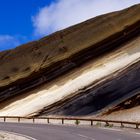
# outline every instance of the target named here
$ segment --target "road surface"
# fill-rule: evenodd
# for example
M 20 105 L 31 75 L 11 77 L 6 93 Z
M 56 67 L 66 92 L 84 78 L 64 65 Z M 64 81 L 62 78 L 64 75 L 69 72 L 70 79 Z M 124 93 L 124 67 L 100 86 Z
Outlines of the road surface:
M 8 123 L 0 123 L 0 130 L 12 132 L 25 135 L 30 137 L 35 138 L 32 140 L 140 140 L 140 133 L 136 132 L 132 132 L 120 130 L 106 129 L 97 128 L 93 127 L 83 127 L 61 126 L 52 125 L 36 124 L 26 124 Z

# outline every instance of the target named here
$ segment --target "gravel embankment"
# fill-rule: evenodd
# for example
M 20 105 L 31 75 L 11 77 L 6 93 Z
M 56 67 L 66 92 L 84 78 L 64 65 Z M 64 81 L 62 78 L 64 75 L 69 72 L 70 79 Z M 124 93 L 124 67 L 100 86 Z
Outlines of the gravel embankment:
M 29 140 L 29 139 L 22 136 L 21 136 L 14 134 L 6 132 L 0 131 L 0 140 Z

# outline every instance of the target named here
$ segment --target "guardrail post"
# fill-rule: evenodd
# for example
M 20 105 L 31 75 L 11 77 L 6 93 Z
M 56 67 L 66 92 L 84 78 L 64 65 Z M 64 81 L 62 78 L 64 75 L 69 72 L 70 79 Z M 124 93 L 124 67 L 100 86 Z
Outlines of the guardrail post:
M 18 117 L 18 122 L 20 122 L 20 117 Z
M 33 118 L 33 123 L 35 123 L 35 118 Z
M 75 124 L 78 125 L 80 124 L 78 123 L 80 123 L 78 119 L 74 120 L 76 121 Z
M 93 120 L 91 120 L 91 126 L 93 126 Z
M 62 117 L 62 124 L 64 124 L 64 119 Z
M 121 124 L 122 129 L 124 126 L 122 121 Z
M 109 122 L 106 121 L 105 123 L 107 124 L 104 126 L 109 126 Z
M 139 124 L 136 124 L 136 129 L 139 129 Z
M 50 123 L 49 120 L 49 118 L 47 118 L 48 125 Z
M 6 122 L 6 117 L 4 117 L 4 122 Z

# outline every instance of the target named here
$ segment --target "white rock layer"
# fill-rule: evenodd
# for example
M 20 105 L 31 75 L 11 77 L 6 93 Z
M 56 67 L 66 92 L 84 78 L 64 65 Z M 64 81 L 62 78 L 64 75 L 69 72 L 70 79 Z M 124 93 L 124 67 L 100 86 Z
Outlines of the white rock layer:
M 98 80 L 102 79 L 107 76 L 112 74 L 113 73 L 126 67 L 129 65 L 134 63 L 139 60 L 140 56 L 140 37 L 139 37 L 128 43 L 124 46 L 117 50 L 113 52 L 103 56 L 98 59 L 95 60 L 95 59 L 81 67 L 78 68 L 67 74 L 62 76 L 56 80 L 49 83 L 32 91 L 27 93 L 26 95 L 22 95 L 18 97 L 14 97 L 14 98 L 10 100 L 0 104 L 1 108 L 0 111 L 0 115 L 3 116 L 27 116 L 36 112 L 37 112 L 45 107 L 63 99 L 81 89 L 89 85 L 95 81 Z

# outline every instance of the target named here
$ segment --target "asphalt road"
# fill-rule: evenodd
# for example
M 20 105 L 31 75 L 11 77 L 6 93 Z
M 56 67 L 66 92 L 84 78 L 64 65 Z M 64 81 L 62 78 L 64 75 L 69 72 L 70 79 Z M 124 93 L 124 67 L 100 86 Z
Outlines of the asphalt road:
M 140 133 L 136 132 L 132 132 L 121 130 L 117 130 L 103 129 L 92 127 L 81 127 L 63 126 L 50 125 L 38 124 L 26 124 L 8 123 L 0 123 L 0 130 L 12 132 L 21 134 L 29 136 L 35 139 L 36 140 L 140 140 Z

